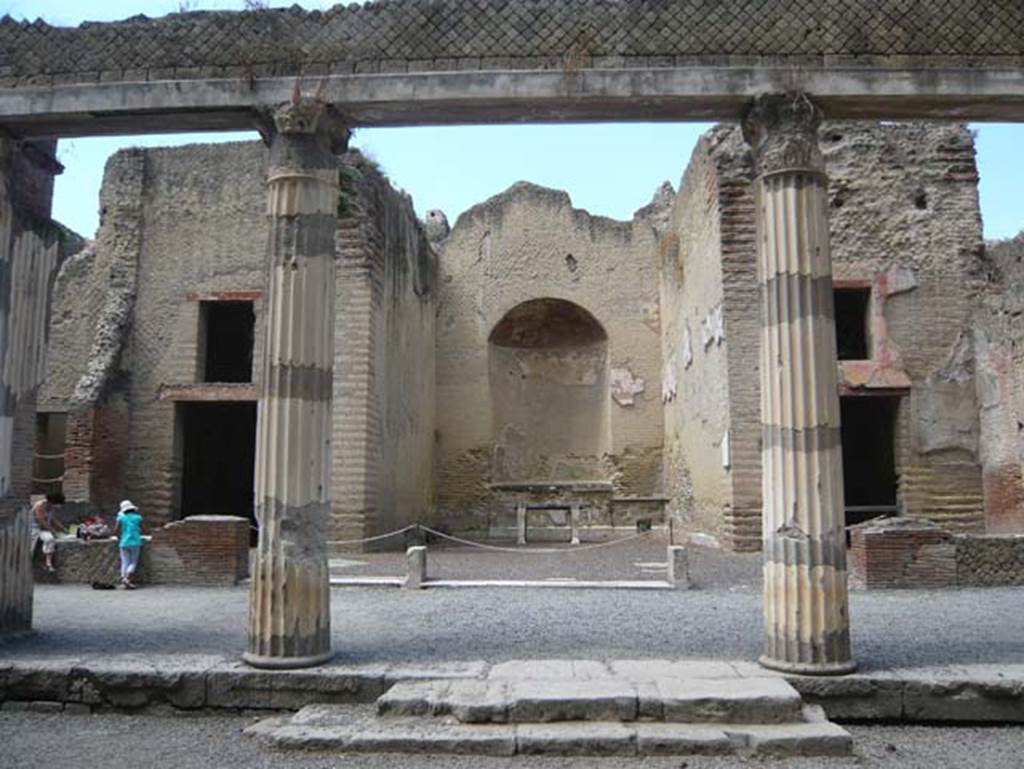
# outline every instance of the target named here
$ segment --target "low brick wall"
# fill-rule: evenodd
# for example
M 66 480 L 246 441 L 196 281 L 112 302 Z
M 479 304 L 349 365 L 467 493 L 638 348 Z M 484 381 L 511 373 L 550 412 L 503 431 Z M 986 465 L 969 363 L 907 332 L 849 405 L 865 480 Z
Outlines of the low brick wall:
M 167 524 L 145 539 L 136 578 L 140 584 L 234 585 L 248 576 L 249 521 L 244 518 L 229 516 L 205 516 L 194 516 Z M 57 542 L 57 551 L 54 559 L 56 574 L 48 574 L 43 567 L 43 555 L 37 550 L 35 557 L 35 575 L 38 582 L 83 583 L 101 582 L 115 583 L 119 580 L 120 566 L 117 542 L 112 539 L 88 541 L 60 538 Z
M 153 582 L 173 584 L 234 585 L 248 576 L 249 541 L 249 522 L 247 518 L 219 515 L 197 515 L 169 523 L 153 533 L 150 560 Z
M 928 521 L 908 518 L 893 518 L 852 528 L 850 534 L 849 566 L 851 587 L 864 590 L 905 588 L 930 589 L 953 587 L 1024 585 L 1024 535 L 999 535 L 953 534 Z

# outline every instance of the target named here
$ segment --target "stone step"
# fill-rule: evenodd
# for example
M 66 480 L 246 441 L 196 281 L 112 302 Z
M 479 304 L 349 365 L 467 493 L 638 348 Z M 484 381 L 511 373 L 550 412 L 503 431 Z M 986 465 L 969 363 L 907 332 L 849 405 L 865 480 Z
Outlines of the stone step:
M 654 681 L 639 681 L 618 677 L 598 677 L 589 679 L 427 680 L 399 682 L 377 700 L 378 713 L 383 716 L 449 716 L 462 723 L 542 723 L 566 721 L 606 721 L 630 722 L 638 719 L 676 723 L 720 723 L 771 724 L 801 721 L 801 695 L 788 683 L 779 677 L 703 679 L 662 678 Z
M 356 753 L 466 754 L 499 756 L 530 755 L 646 756 L 651 755 L 737 755 L 753 757 L 822 756 L 846 756 L 852 753 L 852 739 L 847 731 L 826 721 L 819 707 L 806 707 L 801 722 L 763 725 L 743 724 L 696 724 L 602 721 L 514 724 L 465 724 L 450 718 L 421 718 L 406 716 L 376 717 L 368 707 L 356 712 L 352 706 L 311 705 L 292 716 L 267 719 L 249 727 L 244 731 L 278 749 L 323 750 Z

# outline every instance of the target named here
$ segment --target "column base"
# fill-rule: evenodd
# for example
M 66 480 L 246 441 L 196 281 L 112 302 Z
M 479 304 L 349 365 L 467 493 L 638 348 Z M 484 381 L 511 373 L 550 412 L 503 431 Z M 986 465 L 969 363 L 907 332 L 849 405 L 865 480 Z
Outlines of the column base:
M 821 663 L 797 663 L 778 660 L 765 656 L 761 656 L 758 661 L 761 666 L 769 669 L 786 673 L 805 675 L 836 676 L 849 674 L 855 672 L 857 668 L 856 662 L 852 660 L 843 662 Z
M 264 669 L 294 669 L 311 667 L 323 664 L 331 660 L 335 655 L 334 650 L 328 650 L 320 654 L 300 657 L 274 657 L 244 652 L 241 657 L 245 663 L 253 667 Z

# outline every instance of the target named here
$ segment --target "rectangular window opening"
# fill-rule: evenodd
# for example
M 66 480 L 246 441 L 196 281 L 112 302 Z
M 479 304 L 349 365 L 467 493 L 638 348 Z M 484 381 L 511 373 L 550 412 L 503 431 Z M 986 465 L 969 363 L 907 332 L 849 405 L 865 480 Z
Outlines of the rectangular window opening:
M 870 287 L 834 288 L 835 323 L 838 360 L 866 360 L 870 358 L 869 349 L 869 310 L 871 291 Z
M 254 329 L 255 319 L 253 303 L 245 301 L 205 301 L 200 303 L 200 320 L 201 338 L 199 347 L 202 364 L 201 381 L 215 383 L 240 383 L 252 381 Z

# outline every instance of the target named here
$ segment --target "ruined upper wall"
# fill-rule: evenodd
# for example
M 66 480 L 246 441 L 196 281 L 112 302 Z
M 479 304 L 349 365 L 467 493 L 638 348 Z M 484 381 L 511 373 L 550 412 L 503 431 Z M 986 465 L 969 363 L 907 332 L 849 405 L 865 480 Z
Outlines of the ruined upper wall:
M 833 64 L 911 66 L 966 64 L 977 66 L 1012 66 L 1024 59 L 1024 6 L 1017 0 L 936 0 L 926 3 L 897 0 L 835 0 L 751 3 L 746 0 L 555 0 L 434 0 L 404 0 L 335 7 L 325 12 L 292 9 L 251 12 L 195 12 L 150 19 L 140 15 L 119 23 L 87 23 L 77 28 L 52 27 L 43 22 L 0 20 L 0 86 L 203 78 L 249 78 L 275 75 L 491 69 L 583 68 L 609 66 L 684 66 L 694 64 Z

